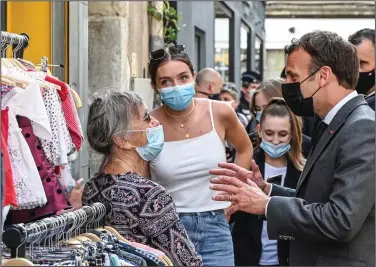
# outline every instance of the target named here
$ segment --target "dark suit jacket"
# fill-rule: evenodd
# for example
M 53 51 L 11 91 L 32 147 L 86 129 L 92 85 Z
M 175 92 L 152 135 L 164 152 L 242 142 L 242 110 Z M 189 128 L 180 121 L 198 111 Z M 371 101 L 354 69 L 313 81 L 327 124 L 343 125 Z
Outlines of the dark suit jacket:
M 363 96 L 357 96 L 345 104 L 336 115 L 320 139 L 314 151 L 310 153 L 297 187 L 296 191 L 273 185 L 271 196 L 267 209 L 268 231 L 270 239 L 290 240 L 289 264 L 303 266 L 375 266 L 375 120 L 375 113 L 367 104 Z
M 234 248 L 235 264 L 238 266 L 258 266 L 262 251 L 262 244 L 261 237 L 263 224 L 263 220 L 259 216 L 250 214 L 245 212 L 237 212 L 231 217 L 231 221 L 235 223 L 233 227 L 232 234 Z M 295 189 L 301 173 L 301 172 L 297 170 L 290 159 L 288 159 L 287 171 L 285 180 L 283 186 Z M 289 244 L 288 241 L 279 240 L 278 243 L 278 256 L 280 265 L 288 265 L 288 248 Z M 254 151 L 254 160 L 259 167 L 262 174 L 265 175 L 265 153 L 261 148 Z
M 314 116 L 310 117 L 302 117 L 303 123 L 303 134 L 311 138 L 312 138 L 318 125 L 321 121 L 321 118 L 317 115 L 315 114 Z
M 373 92 L 373 94 L 365 98 L 365 99 L 370 107 L 374 110 L 375 110 L 375 95 Z
M 305 159 L 306 158 L 307 158 L 311 149 L 312 146 L 311 139 L 310 137 L 303 134 L 302 137 L 302 153 Z

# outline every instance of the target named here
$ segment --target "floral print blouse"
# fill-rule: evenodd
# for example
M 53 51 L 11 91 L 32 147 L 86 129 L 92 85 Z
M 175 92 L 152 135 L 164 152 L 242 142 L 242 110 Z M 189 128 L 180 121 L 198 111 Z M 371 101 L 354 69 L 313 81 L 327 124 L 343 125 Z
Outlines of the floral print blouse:
M 97 202 L 108 203 L 111 208 L 107 213 L 105 219 L 106 225 L 113 227 L 127 240 L 147 245 L 163 252 L 171 259 L 175 266 L 197 266 L 202 265 L 202 259 L 195 251 L 194 245 L 190 240 L 183 225 L 180 220 L 176 212 L 174 204 L 171 197 L 163 187 L 150 180 L 148 180 L 136 173 L 132 172 L 118 175 L 96 174 L 90 181 L 86 183 L 83 194 L 83 205 L 88 205 Z

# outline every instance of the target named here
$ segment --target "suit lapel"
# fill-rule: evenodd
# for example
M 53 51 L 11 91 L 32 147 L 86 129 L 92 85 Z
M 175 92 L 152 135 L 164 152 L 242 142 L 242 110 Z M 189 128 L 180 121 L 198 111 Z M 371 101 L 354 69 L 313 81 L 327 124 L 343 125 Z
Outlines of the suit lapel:
M 351 112 L 361 105 L 367 105 L 367 102 L 365 101 L 363 96 L 357 96 L 349 101 L 340 109 L 331 122 L 321 137 L 314 150 L 311 150 L 308 156 L 307 161 L 297 186 L 296 192 L 298 192 L 313 166 L 333 137 L 339 130 L 344 123 Z
M 288 161 L 286 174 L 283 186 L 286 187 L 290 188 L 295 189 L 297 185 L 301 172 L 296 169 L 293 163 L 289 157 L 287 157 L 287 161 Z

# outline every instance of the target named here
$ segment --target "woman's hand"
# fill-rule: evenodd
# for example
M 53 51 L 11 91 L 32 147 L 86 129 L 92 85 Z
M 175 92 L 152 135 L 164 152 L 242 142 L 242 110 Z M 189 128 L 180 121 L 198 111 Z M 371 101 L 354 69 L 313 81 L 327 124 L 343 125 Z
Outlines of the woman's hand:
M 84 188 L 83 179 L 84 178 L 80 178 L 76 183 L 73 189 L 69 192 L 68 197 L 71 207 L 70 209 L 62 210 L 59 211 L 55 214 L 59 215 L 67 212 L 76 210 L 82 207 L 82 196 Z
M 82 207 L 82 196 L 84 188 L 83 179 L 84 178 L 82 178 L 77 181 L 75 186 L 72 190 L 69 195 L 69 202 L 71 203 L 73 210 L 78 209 Z

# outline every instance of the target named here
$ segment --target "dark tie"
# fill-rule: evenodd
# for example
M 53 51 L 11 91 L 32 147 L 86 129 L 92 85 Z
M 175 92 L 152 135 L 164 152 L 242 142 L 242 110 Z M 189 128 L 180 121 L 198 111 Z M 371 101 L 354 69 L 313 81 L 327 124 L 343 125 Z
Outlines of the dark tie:
M 316 130 L 314 135 L 311 140 L 312 146 L 312 151 L 314 150 L 323 133 L 324 133 L 328 125 L 322 121 L 323 122 L 320 122 Z

